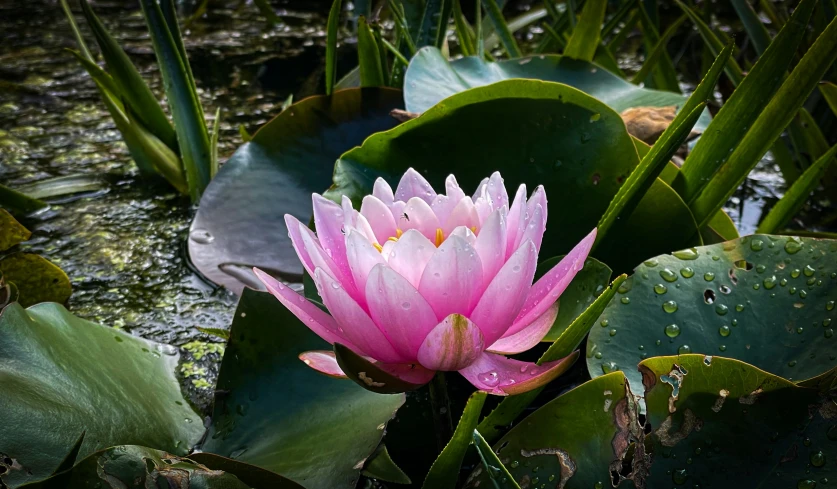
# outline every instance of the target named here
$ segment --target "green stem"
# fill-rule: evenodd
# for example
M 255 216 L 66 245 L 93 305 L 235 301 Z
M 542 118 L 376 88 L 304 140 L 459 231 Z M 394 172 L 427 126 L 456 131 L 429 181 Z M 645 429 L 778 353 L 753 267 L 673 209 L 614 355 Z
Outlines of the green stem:
M 443 450 L 451 438 L 453 431 L 453 426 L 449 399 L 444 372 L 438 371 L 429 384 L 430 401 L 438 447 L 439 451 Z

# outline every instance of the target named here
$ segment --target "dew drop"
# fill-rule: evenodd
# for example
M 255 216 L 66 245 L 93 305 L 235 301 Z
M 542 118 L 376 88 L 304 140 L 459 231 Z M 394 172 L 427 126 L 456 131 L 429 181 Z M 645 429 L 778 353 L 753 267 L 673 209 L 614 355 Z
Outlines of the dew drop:
M 731 330 L 728 326 L 724 325 L 719 328 L 719 334 L 723 337 L 727 337 L 731 334 Z
M 615 329 L 610 329 L 609 334 L 612 337 L 616 335 L 617 334 L 617 330 Z
M 499 382 L 499 374 L 495 371 L 491 371 L 489 372 L 485 372 L 478 375 L 479 380 L 488 387 L 492 387 L 496 386 Z
M 794 269 L 791 273 L 791 277 L 794 278 L 794 279 L 799 277 L 801 273 L 800 269 Z
M 691 353 L 691 348 L 687 345 L 683 345 L 678 348 L 678 354 L 687 354 Z
M 774 288 L 776 284 L 776 279 L 775 275 L 773 275 L 769 277 L 764 279 L 763 282 L 764 287 L 769 290 Z
M 719 315 L 723 316 L 727 314 L 729 310 L 727 306 L 722 304 L 718 304 L 715 308 L 715 312 Z
M 811 452 L 809 459 L 812 466 L 817 467 L 821 467 L 825 465 L 826 459 L 825 454 L 821 451 Z
M 675 251 L 672 255 L 682 260 L 694 260 L 698 258 L 699 254 L 696 248 L 682 249 L 684 250 Z
M 797 237 L 790 237 L 783 247 L 785 251 L 790 254 L 794 254 L 801 250 L 802 246 L 801 240 Z
M 520 265 L 515 265 L 512 270 L 512 271 L 516 273 L 520 272 L 521 268 Z
M 658 295 L 662 295 L 667 292 L 667 288 L 665 285 L 661 284 L 657 284 L 654 286 L 654 290 Z
M 706 272 L 704 275 L 704 280 L 708 282 L 714 280 L 715 276 L 716 275 L 712 272 Z
M 762 240 L 758 239 L 755 239 L 751 241 L 750 246 L 751 250 L 756 251 L 761 251 L 763 248 L 764 244 Z
M 401 305 L 404 310 L 409 310 L 411 307 L 411 303 L 407 301 L 401 303 Z
M 629 297 L 622 297 L 620 300 L 621 303 L 626 305 L 630 303 L 631 302 Z
M 830 311 L 834 309 L 835 305 L 835 301 L 831 300 L 826 303 L 826 310 Z
M 694 275 L 694 269 L 690 267 L 686 267 L 680 270 L 680 274 L 685 278 L 692 278 Z
M 680 335 L 680 328 L 678 325 L 674 324 L 670 324 L 665 327 L 664 331 L 667 337 L 674 338 Z
M 667 301 L 663 303 L 662 307 L 665 312 L 669 313 L 673 313 L 677 311 L 678 307 L 675 301 Z
M 671 270 L 667 268 L 665 268 L 659 272 L 660 276 L 667 282 L 672 283 L 670 282 L 675 282 L 678 278 L 676 273 Z
M 806 277 L 810 277 L 814 275 L 815 271 L 815 270 L 812 266 L 808 265 L 805 265 L 807 266 L 803 269 L 803 273 Z

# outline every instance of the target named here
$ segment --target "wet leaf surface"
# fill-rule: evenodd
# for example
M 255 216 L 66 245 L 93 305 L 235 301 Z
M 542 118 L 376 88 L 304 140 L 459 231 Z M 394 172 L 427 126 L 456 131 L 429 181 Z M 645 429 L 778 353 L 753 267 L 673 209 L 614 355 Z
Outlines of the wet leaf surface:
M 17 253 L 0 259 L 0 272 L 5 282 L 14 284 L 17 288 L 19 294 L 18 301 L 24 308 L 43 302 L 53 302 L 61 304 L 65 303 L 71 295 L 72 287 L 68 276 L 58 267 L 46 259 L 38 255 L 26 253 Z

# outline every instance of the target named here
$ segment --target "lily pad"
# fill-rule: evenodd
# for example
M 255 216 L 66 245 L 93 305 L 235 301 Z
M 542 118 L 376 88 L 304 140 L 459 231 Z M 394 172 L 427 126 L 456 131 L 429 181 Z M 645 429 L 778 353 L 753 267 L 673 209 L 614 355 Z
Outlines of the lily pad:
M 18 301 L 24 308 L 43 302 L 65 303 L 71 295 L 72 287 L 69 279 L 65 272 L 48 260 L 38 255 L 26 253 L 17 253 L 0 259 L 0 274 L 5 282 L 14 284 L 19 292 Z
M 363 142 L 370 134 L 395 127 L 399 122 L 388 114 L 391 110 L 403 108 L 400 91 L 380 88 L 360 88 L 335 92 L 332 96 L 318 96 L 305 99 L 289 107 L 265 125 L 224 164 L 201 198 L 200 206 L 191 227 L 188 243 L 190 256 L 197 269 L 211 280 L 239 294 L 245 285 L 255 288 L 262 288 L 250 269 L 255 266 L 286 279 L 300 281 L 303 269 L 291 245 L 284 220 L 284 214 L 291 214 L 306 223 L 312 215 L 311 193 L 324 191 L 330 186 L 334 162 L 340 154 Z
M 371 136 L 363 145 L 344 154 L 335 166 L 334 185 L 328 194 L 333 198 L 348 194 L 356 203 L 371 190 L 374 179 L 381 176 L 394 183 L 410 166 L 419 171 L 437 188 L 443 188 L 444 178 L 453 172 L 463 187 L 476 189 L 479 182 L 493 171 L 500 171 L 509 190 L 525 182 L 530 190 L 544 184 L 549 202 L 549 218 L 541 252 L 543 256 L 554 256 L 566 252 L 594 228 L 621 184 L 639 161 L 633 142 L 618 114 L 599 101 L 569 86 L 534 80 L 507 80 L 454 95 L 424 113 L 394 129 Z M 668 185 L 657 179 L 626 225 L 628 236 L 608 238 L 595 255 L 616 270 L 630 269 L 651 253 L 665 252 L 685 246 L 697 231 L 687 206 Z
M 418 51 L 411 61 L 405 75 L 404 96 L 407 111 L 420 113 L 425 111 L 445 98 L 468 89 L 514 78 L 534 79 L 562 83 L 578 89 L 602 101 L 618 113 L 637 107 L 653 107 L 682 106 L 688 97 L 673 92 L 641 88 L 617 76 L 596 64 L 557 55 L 535 55 L 521 58 L 491 62 L 472 56 L 450 61 L 436 48 L 427 47 Z M 702 132 L 712 120 L 707 110 L 698 121 L 694 130 Z
M 195 487 L 203 489 L 248 489 L 252 486 L 230 473 L 205 466 L 190 459 L 173 456 L 163 451 L 155 450 L 139 446 L 117 446 L 100 451 L 82 460 L 73 468 L 42 481 L 25 486 L 34 489 L 84 489 L 103 486 L 130 489 L 144 489 L 148 487 L 175 487 L 182 488 Z M 294 485 L 270 486 L 292 488 L 301 486 Z
M 177 350 L 75 317 L 59 304 L 45 303 L 26 309 L 14 302 L 0 313 L 0 375 L 3 387 L 0 391 L 0 411 L 4 414 L 0 427 L 0 453 L 13 460 L 12 467 L 1 478 L 11 489 L 29 481 L 42 479 L 52 474 L 72 448 L 82 432 L 87 432 L 78 454 L 80 459 L 106 447 L 127 444 L 151 446 L 179 456 L 184 456 L 204 432 L 201 420 L 182 395 L 174 372 L 178 362 Z
M 552 327 L 542 341 L 547 342 L 554 342 L 572 323 L 578 317 L 585 311 L 606 288 L 609 283 L 612 272 L 608 266 L 593 258 L 588 258 L 583 267 L 559 298 L 559 313 Z M 564 256 L 560 256 L 551 258 L 540 263 L 536 272 L 536 280 L 556 265 Z
M 28 240 L 32 233 L 22 225 L 4 209 L 0 208 L 0 251 L 4 251 L 21 242 Z
M 634 367 L 645 357 L 686 353 L 700 353 L 735 358 L 788 379 L 804 380 L 821 374 L 837 366 L 837 344 L 832 323 L 837 317 L 837 240 L 761 235 L 753 235 L 719 244 L 689 249 L 646 260 L 622 286 L 591 331 L 588 342 L 588 370 L 593 377 L 618 369 L 623 369 L 633 385 L 639 384 L 640 376 Z
M 278 473 L 310 489 L 354 488 L 366 459 L 374 452 L 382 438 L 386 424 L 404 401 L 404 395 L 373 394 L 348 380 L 327 377 L 306 366 L 297 356 L 304 351 L 328 349 L 328 345 L 308 329 L 271 295 L 245 288 L 235 314 L 229 341 L 219 374 L 215 404 L 207 438 L 200 450 L 224 456 Z
M 837 475 L 837 430 L 834 426 L 837 407 L 831 399 L 820 400 L 817 390 L 803 388 L 737 360 L 699 355 L 650 358 L 640 365 L 646 388 L 647 420 L 651 427 L 650 442 L 646 444 L 654 454 L 646 487 L 764 487 L 813 489 Z

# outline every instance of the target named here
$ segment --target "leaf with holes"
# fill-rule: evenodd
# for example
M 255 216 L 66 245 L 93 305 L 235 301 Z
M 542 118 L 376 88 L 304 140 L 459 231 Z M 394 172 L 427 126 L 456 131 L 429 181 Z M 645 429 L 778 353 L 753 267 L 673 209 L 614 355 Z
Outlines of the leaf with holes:
M 621 287 L 590 333 L 587 351 L 588 370 L 593 377 L 621 368 L 635 386 L 641 378 L 635 367 L 645 357 L 683 353 L 699 353 L 736 358 L 791 380 L 807 379 L 827 371 L 837 365 L 837 345 L 832 322 L 837 316 L 837 240 L 762 235 L 753 235 L 719 244 L 684 250 L 646 260 Z

